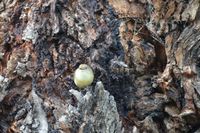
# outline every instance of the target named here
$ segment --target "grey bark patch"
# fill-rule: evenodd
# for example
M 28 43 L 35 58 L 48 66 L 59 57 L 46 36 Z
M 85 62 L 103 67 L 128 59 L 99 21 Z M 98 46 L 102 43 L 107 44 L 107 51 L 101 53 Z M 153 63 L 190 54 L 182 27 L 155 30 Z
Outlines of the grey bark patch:
M 68 106 L 66 111 L 68 115 L 62 116 L 61 122 L 62 121 L 64 121 L 67 125 L 71 125 L 72 126 L 71 128 L 77 131 L 85 133 L 91 133 L 95 132 L 104 133 L 121 133 L 121 123 L 114 98 L 109 92 L 105 90 L 103 85 L 102 82 L 97 82 L 95 88 L 87 88 L 86 93 L 87 94 L 81 94 L 81 92 L 74 90 L 70 90 L 70 91 L 78 100 L 78 105 L 79 106 L 75 107 L 71 105 Z M 71 124 L 74 117 L 75 119 L 74 121 L 78 120 L 78 124 L 79 126 L 76 130 Z

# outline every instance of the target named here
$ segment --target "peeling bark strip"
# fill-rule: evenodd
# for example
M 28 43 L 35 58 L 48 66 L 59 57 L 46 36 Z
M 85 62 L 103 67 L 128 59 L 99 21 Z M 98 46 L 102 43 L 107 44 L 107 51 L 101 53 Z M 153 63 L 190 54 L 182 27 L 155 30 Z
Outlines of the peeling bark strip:
M 0 133 L 28 133 L 32 132 L 51 133 L 95 133 L 131 133 L 145 132 L 162 133 L 177 133 L 200 132 L 200 121 L 200 86 L 200 4 L 200 0 L 164 0 L 52 0 L 48 1 L 20 0 L 0 0 Z M 94 80 L 92 84 L 86 88 L 80 91 L 73 82 L 74 72 L 80 64 L 86 64 L 92 67 L 94 74 Z
M 41 100 L 35 92 L 35 89 L 32 90 L 32 95 L 34 103 L 35 109 L 37 115 L 36 118 L 38 119 L 39 123 L 39 125 L 37 129 L 37 132 L 42 133 L 48 133 L 48 125 L 46 115 L 43 109 L 42 108 L 41 104 L 42 102 L 42 98 Z

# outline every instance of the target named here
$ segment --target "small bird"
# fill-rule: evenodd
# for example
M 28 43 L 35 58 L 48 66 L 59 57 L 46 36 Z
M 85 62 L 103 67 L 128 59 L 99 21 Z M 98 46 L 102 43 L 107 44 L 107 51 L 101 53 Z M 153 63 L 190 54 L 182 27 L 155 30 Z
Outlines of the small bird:
M 76 70 L 74 74 L 74 82 L 78 88 L 79 87 L 81 89 L 83 89 L 88 86 L 91 85 L 94 79 L 94 74 L 92 68 L 86 64 L 81 64 Z

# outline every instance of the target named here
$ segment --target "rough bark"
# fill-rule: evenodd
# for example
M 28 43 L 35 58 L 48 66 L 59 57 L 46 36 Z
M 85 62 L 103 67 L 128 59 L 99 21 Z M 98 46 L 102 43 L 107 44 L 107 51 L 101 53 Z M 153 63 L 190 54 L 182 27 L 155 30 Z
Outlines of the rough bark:
M 49 0 L 43 1 L 25 0 L 2 0 L 0 3 L 0 132 L 5 133 L 19 132 L 26 133 L 32 132 L 49 133 L 72 133 L 77 132 L 82 133 L 95 132 L 100 133 L 141 132 L 166 133 L 199 132 L 200 128 L 199 114 L 200 108 L 200 0 L 183 1 L 179 0 L 167 0 L 163 1 L 157 0 Z M 76 68 L 82 63 L 90 65 L 93 69 L 95 74 L 95 79 L 92 85 L 83 90 L 79 90 L 73 82 L 73 74 Z

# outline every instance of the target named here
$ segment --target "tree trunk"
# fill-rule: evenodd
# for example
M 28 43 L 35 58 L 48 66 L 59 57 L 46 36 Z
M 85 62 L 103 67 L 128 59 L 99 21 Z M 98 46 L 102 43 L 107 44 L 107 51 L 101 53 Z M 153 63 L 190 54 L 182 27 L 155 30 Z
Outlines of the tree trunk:
M 27 133 L 31 132 L 48 133 L 95 133 L 120 133 L 122 132 L 127 133 L 131 132 L 136 133 L 142 132 L 165 133 L 200 132 L 200 58 L 200 0 L 192 0 L 188 1 L 174 0 L 159 1 L 155 0 L 52 0 L 48 1 L 18 0 L 2 0 L 0 3 L 0 132 L 5 133 Z M 83 89 L 79 89 L 74 83 L 73 74 L 80 64 L 87 64 L 92 67 L 95 77 L 92 84 Z

